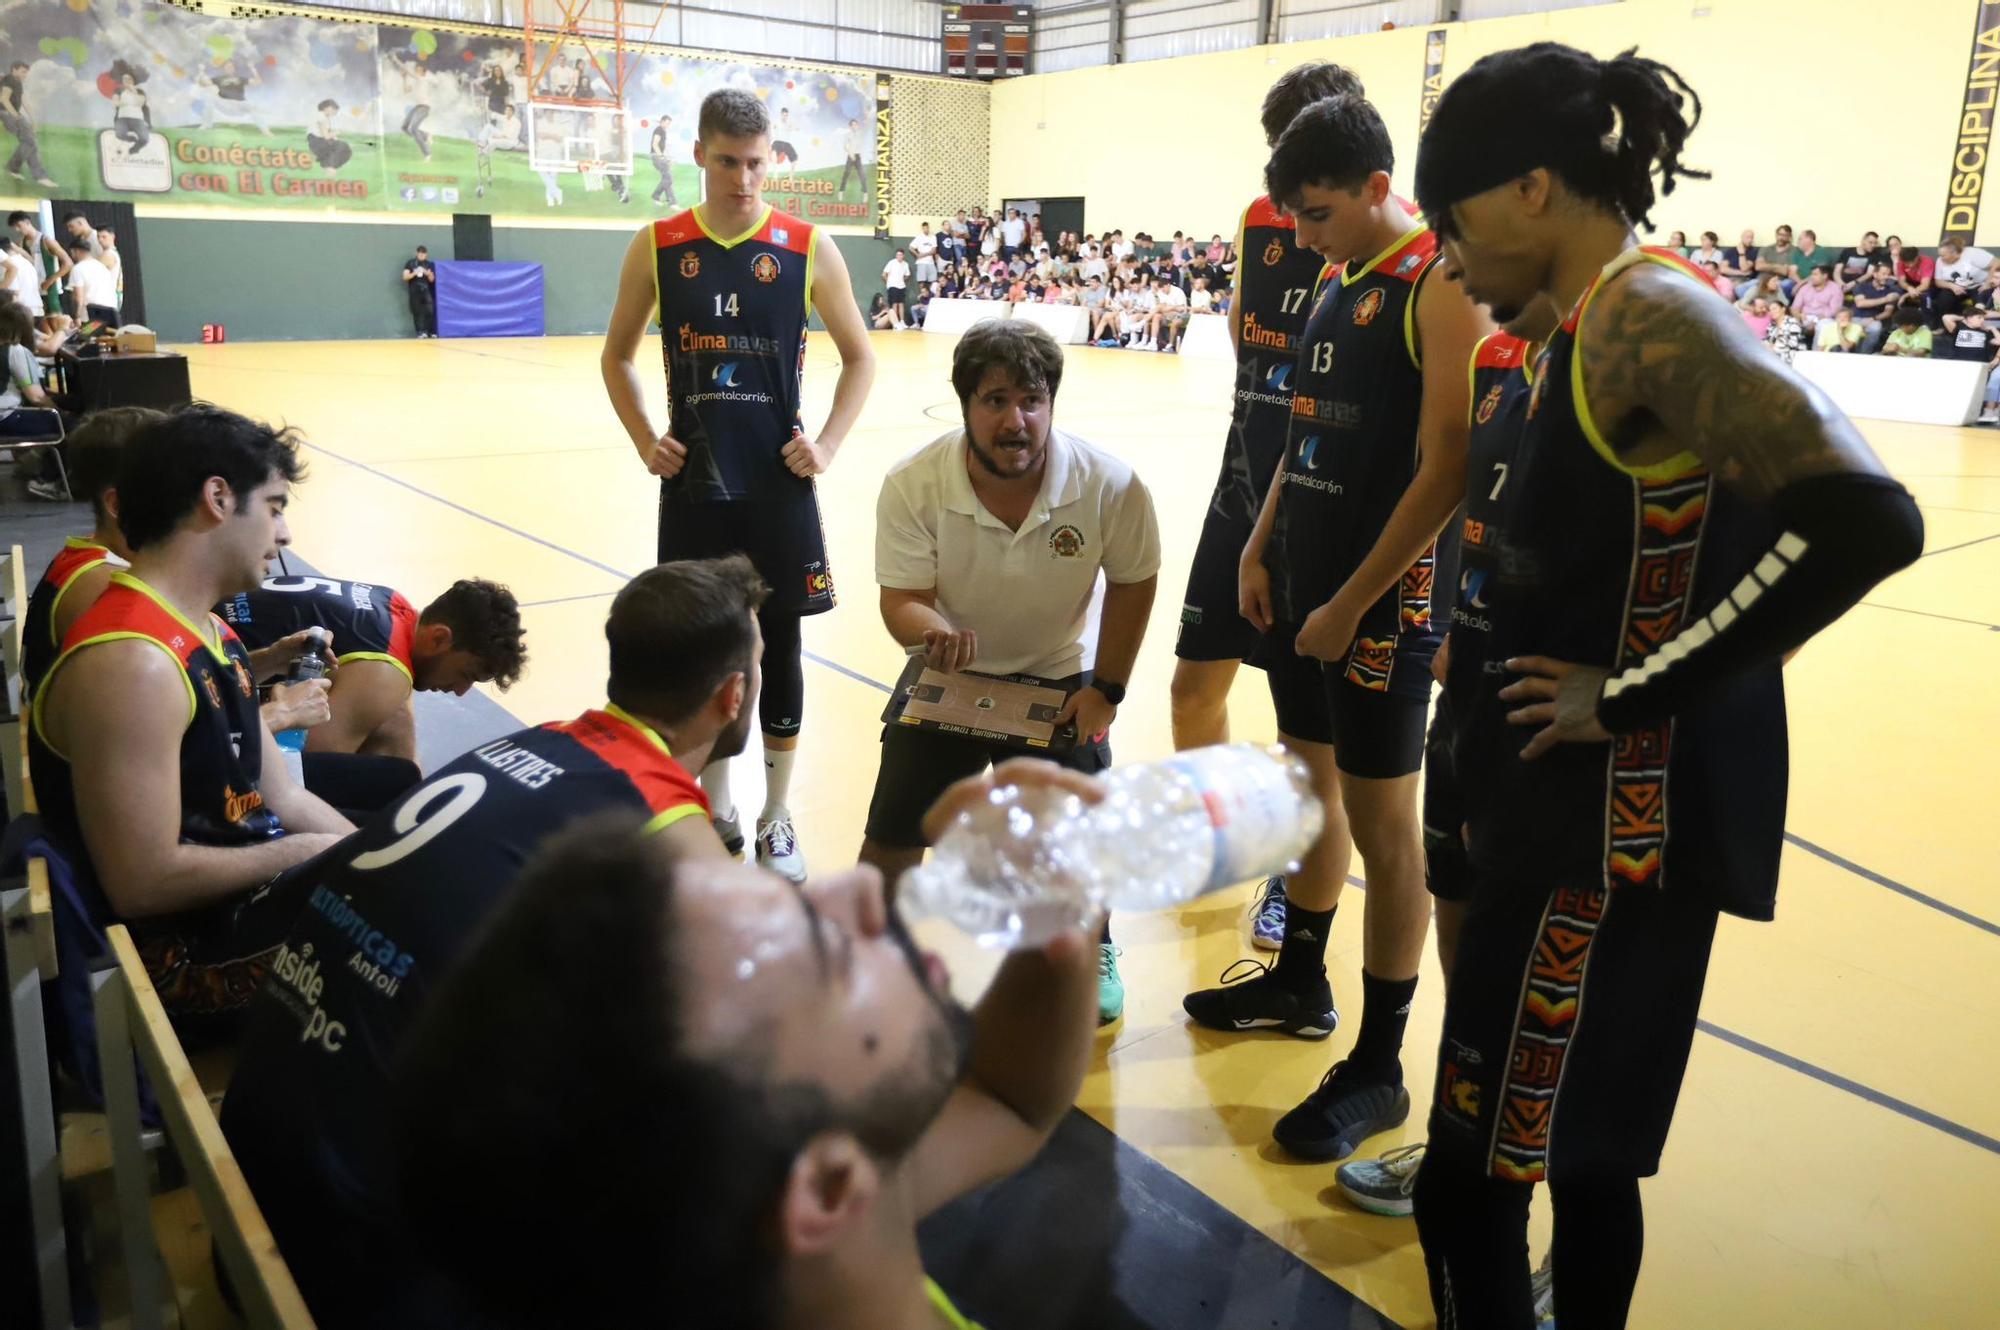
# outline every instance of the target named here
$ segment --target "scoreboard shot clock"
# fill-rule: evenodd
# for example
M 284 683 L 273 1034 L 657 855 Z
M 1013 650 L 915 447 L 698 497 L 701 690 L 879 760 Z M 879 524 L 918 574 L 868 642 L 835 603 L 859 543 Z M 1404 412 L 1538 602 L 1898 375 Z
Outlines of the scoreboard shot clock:
M 1032 7 L 1025 5 L 979 4 L 944 4 L 942 8 L 942 46 L 943 72 L 949 76 L 985 79 L 1011 77 L 1027 74 L 1032 35 Z

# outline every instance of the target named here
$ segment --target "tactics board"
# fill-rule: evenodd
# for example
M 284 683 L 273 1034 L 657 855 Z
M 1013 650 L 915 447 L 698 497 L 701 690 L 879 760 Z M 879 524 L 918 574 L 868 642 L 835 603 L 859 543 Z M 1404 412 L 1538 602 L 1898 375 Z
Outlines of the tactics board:
M 966 736 L 1040 753 L 1061 752 L 1075 747 L 1076 739 L 1074 724 L 1057 725 L 1054 720 L 1068 700 L 1069 692 L 1055 683 L 1030 676 L 995 676 L 969 672 L 948 673 L 927 668 L 921 655 L 909 659 L 882 717 L 885 722 Z

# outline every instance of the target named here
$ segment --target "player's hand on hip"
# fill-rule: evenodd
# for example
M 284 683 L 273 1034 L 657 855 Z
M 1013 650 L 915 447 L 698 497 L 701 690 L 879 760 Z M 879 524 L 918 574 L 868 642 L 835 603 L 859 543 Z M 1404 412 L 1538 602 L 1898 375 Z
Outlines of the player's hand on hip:
M 1510 725 L 1541 726 L 1521 752 L 1522 760 L 1533 760 L 1561 742 L 1603 743 L 1612 737 L 1598 720 L 1597 710 L 1608 672 L 1537 655 L 1507 659 L 1506 668 L 1523 676 L 1498 692 L 1503 701 L 1528 703 L 1507 713 Z
M 1106 734 L 1117 713 L 1117 707 L 1093 686 L 1087 685 L 1071 695 L 1056 718 L 1058 725 L 1073 721 L 1080 739 L 1096 739 Z
M 636 445 L 640 458 L 650 472 L 664 479 L 669 479 L 677 475 L 685 465 L 687 454 L 687 447 L 669 434 L 663 433 L 650 445 Z
M 816 476 L 826 471 L 832 459 L 832 453 L 817 441 L 808 437 L 802 432 L 795 432 L 781 452 L 781 457 L 791 474 L 802 477 Z
M 1260 561 L 1243 563 L 1239 569 L 1239 613 L 1261 631 L 1269 631 L 1274 621 L 1271 599 L 1270 573 Z
M 1353 644 L 1358 626 L 1358 614 L 1348 608 L 1340 595 L 1313 610 L 1305 619 L 1293 645 L 1297 654 L 1329 662 L 1337 661 L 1345 656 Z
M 924 630 L 923 640 L 926 666 L 949 674 L 968 668 L 977 657 L 977 631 L 968 628 L 955 630 L 933 628 Z

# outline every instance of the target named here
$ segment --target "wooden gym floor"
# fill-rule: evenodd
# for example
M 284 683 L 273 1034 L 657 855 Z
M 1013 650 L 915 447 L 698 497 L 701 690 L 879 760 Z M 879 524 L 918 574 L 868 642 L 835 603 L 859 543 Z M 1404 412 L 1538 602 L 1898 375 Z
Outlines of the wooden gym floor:
M 2000 784 L 1983 752 L 2000 725 L 2000 433 L 1864 422 L 1865 433 L 1925 506 L 1928 553 L 1808 647 L 1789 669 L 1793 790 L 1778 922 L 1724 921 L 1709 978 L 1703 1022 L 1661 1176 L 1646 1186 L 1648 1244 L 1634 1327 L 1988 1325 L 2000 1300 L 2000 1051 L 2000 880 L 1992 869 L 1990 797 Z M 190 346 L 196 394 L 305 431 L 311 469 L 290 510 L 297 548 L 327 572 L 397 585 L 420 604 L 458 575 L 504 579 L 526 605 L 531 658 L 525 678 L 499 701 L 525 723 L 568 716 L 601 700 L 604 611 L 623 578 L 653 561 L 656 492 L 623 438 L 598 383 L 596 339 Z M 1347 1025 L 1324 1047 L 1276 1038 L 1226 1038 L 1190 1029 L 1178 1003 L 1247 951 L 1241 887 L 1175 914 L 1119 918 L 1128 1012 L 1104 1034 L 1080 1107 L 1131 1145 L 1403 1327 L 1432 1324 L 1413 1224 L 1363 1215 L 1339 1200 L 1331 1167 L 1286 1162 L 1268 1132 L 1353 1038 Z M 875 333 L 880 372 L 861 425 L 820 484 L 840 608 L 807 622 L 806 731 L 792 801 L 807 857 L 821 868 L 852 863 L 872 782 L 880 707 L 903 658 L 880 625 L 871 577 L 874 498 L 885 467 L 955 423 L 946 338 Z M 1121 761 L 1169 752 L 1167 689 L 1179 599 L 1227 422 L 1229 366 L 1146 353 L 1072 349 L 1056 423 L 1131 460 L 1152 490 L 1163 530 L 1162 592 L 1113 744 Z M 1422 1102 L 1442 1003 L 1434 956 L 1427 963 L 1408 1037 L 1405 1074 Z M 1361 900 L 1351 895 L 1329 952 L 1338 1001 L 1358 1016 Z M 1238 737 L 1270 737 L 1271 715 L 1258 673 L 1243 672 L 1232 703 Z M 814 338 L 806 380 L 808 425 L 822 419 L 835 376 L 831 344 Z M 761 800 L 755 760 L 736 764 L 736 801 L 753 811 Z M 1372 1142 L 1374 1152 L 1420 1136 L 1421 1108 L 1404 1132 Z M 1535 1251 L 1546 1244 L 1547 1206 L 1537 1201 Z M 1191 1308 L 1184 1325 L 1231 1324 Z

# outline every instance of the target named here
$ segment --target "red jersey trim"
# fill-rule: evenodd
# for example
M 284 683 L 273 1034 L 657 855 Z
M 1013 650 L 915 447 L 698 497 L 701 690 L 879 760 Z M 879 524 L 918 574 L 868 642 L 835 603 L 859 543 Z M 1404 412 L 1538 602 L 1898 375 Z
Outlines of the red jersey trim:
M 813 247 L 814 224 L 772 208 L 768 214 L 763 225 L 752 238 L 766 244 L 803 255 L 811 254 Z
M 1249 205 L 1244 214 L 1242 223 L 1245 228 L 1253 226 L 1296 231 L 1296 220 L 1273 203 L 1267 195 L 1261 195 Z
M 686 242 L 704 235 L 690 209 L 669 218 L 657 220 L 652 224 L 653 238 L 656 250 Z
M 387 652 L 413 676 L 414 671 L 413 650 L 414 632 L 418 624 L 419 613 L 401 592 L 392 592 L 389 606 L 391 623 Z
M 588 711 L 572 721 L 549 723 L 544 728 L 568 735 L 606 763 L 627 776 L 642 795 L 650 811 L 656 814 L 683 806 L 698 806 L 704 815 L 710 812 L 707 796 L 695 778 L 673 758 L 664 742 L 641 722 L 606 709 Z
M 1523 365 L 1530 343 L 1503 332 L 1496 332 L 1481 340 L 1475 352 L 1474 365 L 1475 369 L 1509 369 Z

